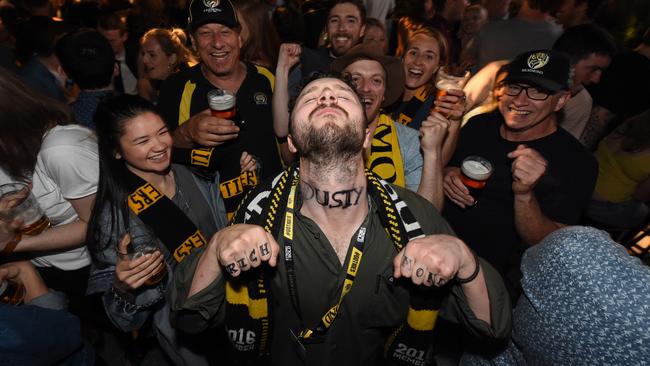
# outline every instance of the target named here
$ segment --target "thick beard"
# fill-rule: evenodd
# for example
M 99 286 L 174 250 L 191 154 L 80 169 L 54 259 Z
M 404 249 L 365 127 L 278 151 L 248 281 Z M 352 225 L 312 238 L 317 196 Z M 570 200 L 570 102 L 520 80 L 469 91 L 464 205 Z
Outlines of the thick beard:
M 308 122 L 300 122 L 297 131 L 292 131 L 296 148 L 301 157 L 306 159 L 311 166 L 310 171 L 324 179 L 333 174 L 337 180 L 345 180 L 356 174 L 357 169 L 353 158 L 361 153 L 363 149 L 364 133 L 354 127 L 362 123 L 349 121 L 344 127 L 340 127 L 333 122 L 328 122 L 319 128 L 315 128 L 313 124 Z

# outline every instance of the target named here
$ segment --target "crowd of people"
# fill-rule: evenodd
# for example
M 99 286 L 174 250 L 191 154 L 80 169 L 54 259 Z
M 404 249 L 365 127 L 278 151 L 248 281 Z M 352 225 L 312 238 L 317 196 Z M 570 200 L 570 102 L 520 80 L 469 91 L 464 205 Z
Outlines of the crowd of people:
M 634 258 L 607 233 L 647 228 L 650 216 L 650 95 L 644 89 L 650 82 L 650 29 L 632 49 L 626 49 L 594 21 L 607 2 L 595 0 L 342 0 L 296 1 L 234 0 L 58 2 L 50 0 L 3 0 L 0 6 L 0 267 L 0 364 L 19 365 L 331 365 L 473 365 L 642 364 L 650 358 L 650 257 Z M 35 199 L 39 225 L 16 213 L 31 200 Z

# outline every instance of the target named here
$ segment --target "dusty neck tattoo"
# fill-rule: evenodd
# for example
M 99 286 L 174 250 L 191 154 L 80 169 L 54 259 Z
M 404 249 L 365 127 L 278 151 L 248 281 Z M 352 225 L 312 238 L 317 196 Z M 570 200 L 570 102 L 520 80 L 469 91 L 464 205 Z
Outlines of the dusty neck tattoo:
M 301 196 L 303 201 L 314 200 L 320 205 L 327 208 L 340 208 L 345 209 L 358 204 L 361 196 L 365 191 L 365 187 L 354 187 L 333 192 L 325 190 L 322 190 L 307 182 L 301 180 L 300 184 L 301 190 Z

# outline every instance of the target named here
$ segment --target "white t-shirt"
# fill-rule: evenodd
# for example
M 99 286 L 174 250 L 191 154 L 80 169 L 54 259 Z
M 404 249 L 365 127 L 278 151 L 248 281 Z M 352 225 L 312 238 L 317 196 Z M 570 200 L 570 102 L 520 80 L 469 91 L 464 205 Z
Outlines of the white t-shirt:
M 96 137 L 92 131 L 79 125 L 54 126 L 45 134 L 32 179 L 33 185 L 32 192 L 54 227 L 69 223 L 78 219 L 78 215 L 68 200 L 81 198 L 96 193 L 99 176 L 99 167 Z M 90 258 L 85 246 L 60 253 L 35 258 L 31 261 L 38 266 L 51 266 L 66 270 L 74 270 L 90 265 Z M 0 183 L 4 184 L 14 180 L 4 172 L 0 170 Z
M 563 108 L 564 116 L 560 125 L 572 135 L 579 140 L 581 135 L 585 128 L 589 120 L 592 108 L 592 98 L 586 89 L 582 88 L 580 92 L 570 98 Z

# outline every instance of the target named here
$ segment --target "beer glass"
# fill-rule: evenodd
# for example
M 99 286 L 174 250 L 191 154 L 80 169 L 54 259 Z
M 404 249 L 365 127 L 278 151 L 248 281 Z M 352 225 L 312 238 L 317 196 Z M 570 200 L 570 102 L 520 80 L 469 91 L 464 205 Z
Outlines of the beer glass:
M 146 232 L 141 232 L 137 234 L 131 233 L 131 242 L 128 247 L 129 251 L 127 255 L 129 260 L 134 260 L 139 258 L 148 254 L 152 254 L 160 250 L 158 245 L 159 241 L 153 236 Z M 167 272 L 167 270 L 164 258 L 161 264 L 156 270 L 153 275 L 144 282 L 147 285 L 154 285 L 158 283 L 163 279 Z
M 19 305 L 23 303 L 26 291 L 26 290 L 23 284 L 8 280 L 3 280 L 0 284 L 0 302 L 7 304 L 14 305 Z
M 463 160 L 461 167 L 461 180 L 468 189 L 470 194 L 475 200 L 474 205 L 476 204 L 480 193 L 485 186 L 493 171 L 492 164 L 486 159 L 479 156 L 469 156 Z
M 23 182 L 17 182 L 0 185 L 0 199 L 7 204 L 0 211 L 0 218 L 5 221 L 10 222 L 14 220 L 19 219 L 23 221 L 23 225 L 20 230 L 21 233 L 27 235 L 38 235 L 51 225 L 50 221 L 39 205 L 28 184 Z
M 232 93 L 228 91 L 220 89 L 215 89 L 207 93 L 208 104 L 211 110 L 213 116 L 224 119 L 233 120 L 236 114 L 236 96 Z
M 458 66 L 453 66 L 444 66 L 439 69 L 436 75 L 436 80 L 435 84 L 437 91 L 437 96 L 440 97 L 446 95 L 449 90 L 462 90 L 466 84 L 470 77 L 470 72 L 465 69 Z

